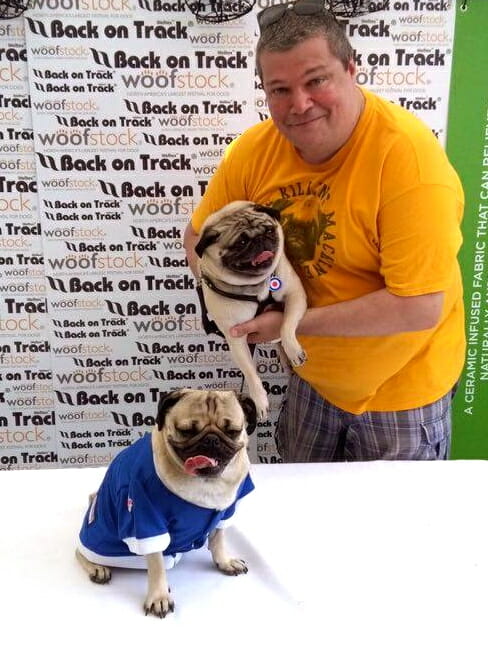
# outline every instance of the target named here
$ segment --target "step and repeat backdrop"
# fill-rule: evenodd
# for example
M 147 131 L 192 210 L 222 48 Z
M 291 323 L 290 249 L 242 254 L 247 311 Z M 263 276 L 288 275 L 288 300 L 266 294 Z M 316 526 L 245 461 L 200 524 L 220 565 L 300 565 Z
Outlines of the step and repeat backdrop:
M 258 0 L 253 10 L 243 17 L 220 24 L 201 23 L 181 0 L 33 0 L 24 16 L 0 23 L 0 469 L 107 465 L 117 452 L 152 427 L 160 391 L 189 387 L 244 390 L 241 373 L 233 366 L 224 339 L 203 332 L 194 279 L 189 271 L 182 244 L 183 231 L 227 145 L 247 127 L 269 116 L 255 67 L 254 50 L 257 38 L 256 13 L 273 0 Z M 357 82 L 422 117 L 445 146 L 455 18 L 453 1 L 380 0 L 368 3 L 375 12 L 343 22 L 355 49 Z M 271 411 L 251 439 L 250 455 L 253 462 L 279 462 L 272 435 L 287 379 L 273 347 L 258 347 L 254 358 L 269 395 Z

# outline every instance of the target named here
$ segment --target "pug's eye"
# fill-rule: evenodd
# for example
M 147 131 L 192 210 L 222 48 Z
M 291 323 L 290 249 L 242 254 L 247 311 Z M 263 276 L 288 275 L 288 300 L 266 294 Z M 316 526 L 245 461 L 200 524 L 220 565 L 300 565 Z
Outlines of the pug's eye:
M 194 426 L 190 426 L 192 427 L 184 428 L 178 428 L 179 433 L 183 436 L 189 438 L 193 437 L 194 436 L 198 433 L 198 428 Z
M 226 434 L 231 438 L 236 438 L 240 435 L 242 430 L 238 429 L 227 429 Z
M 266 235 L 270 235 L 274 234 L 274 230 L 273 227 L 270 226 L 265 229 L 265 233 Z
M 248 235 L 242 234 L 238 240 L 238 244 L 242 246 L 246 245 L 249 241 Z

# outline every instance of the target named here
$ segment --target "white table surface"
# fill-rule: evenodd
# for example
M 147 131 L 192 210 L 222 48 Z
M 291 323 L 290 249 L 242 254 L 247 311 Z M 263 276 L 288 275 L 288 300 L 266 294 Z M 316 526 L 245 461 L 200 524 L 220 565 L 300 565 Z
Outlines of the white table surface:
M 227 530 L 230 549 L 249 563 L 248 575 L 228 578 L 213 568 L 207 548 L 187 554 L 168 575 L 176 610 L 163 620 L 143 614 L 142 605 L 146 590 L 146 571 L 114 569 L 111 583 L 102 587 L 91 583 L 74 558 L 74 546 L 90 492 L 96 490 L 105 469 L 1 471 L 0 604 L 1 652 L 100 652 L 140 654 L 245 652 L 359 654 L 435 654 L 439 653 L 488 654 L 487 600 L 488 596 L 488 461 L 450 461 L 446 462 L 392 462 L 283 465 L 255 465 L 251 471 L 257 489 L 241 502 L 236 524 Z

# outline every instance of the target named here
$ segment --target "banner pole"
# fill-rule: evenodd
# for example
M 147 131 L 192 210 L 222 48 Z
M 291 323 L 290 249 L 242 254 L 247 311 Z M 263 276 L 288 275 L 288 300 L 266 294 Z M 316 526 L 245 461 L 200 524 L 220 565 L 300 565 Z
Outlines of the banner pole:
M 460 255 L 460 261 L 463 274 L 466 317 L 467 351 L 465 368 L 454 403 L 452 458 L 488 458 L 488 41 L 486 36 L 488 25 L 488 3 L 484 0 L 457 0 L 451 85 L 450 90 L 446 149 L 449 157 L 460 176 L 465 191 L 466 203 L 463 226 L 464 242 Z

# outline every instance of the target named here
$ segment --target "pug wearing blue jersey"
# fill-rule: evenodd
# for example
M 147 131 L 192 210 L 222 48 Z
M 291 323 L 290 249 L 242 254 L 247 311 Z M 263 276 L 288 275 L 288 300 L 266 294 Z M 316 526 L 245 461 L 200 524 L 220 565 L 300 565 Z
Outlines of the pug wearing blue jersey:
M 166 569 L 172 568 L 184 552 L 200 548 L 207 542 L 215 565 L 225 574 L 236 575 L 248 572 L 245 562 L 229 555 L 225 546 L 224 529 L 233 515 L 238 501 L 253 489 L 247 452 L 248 435 L 256 427 L 256 407 L 252 400 L 229 391 L 209 391 L 182 389 L 161 395 L 155 425 L 151 434 L 147 434 L 119 453 L 108 468 L 99 490 L 90 497 L 90 503 L 81 528 L 76 556 L 92 581 L 102 584 L 111 581 L 111 567 L 148 568 L 148 589 L 144 605 L 145 612 L 162 618 L 175 609 L 167 582 Z

